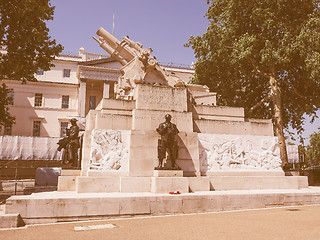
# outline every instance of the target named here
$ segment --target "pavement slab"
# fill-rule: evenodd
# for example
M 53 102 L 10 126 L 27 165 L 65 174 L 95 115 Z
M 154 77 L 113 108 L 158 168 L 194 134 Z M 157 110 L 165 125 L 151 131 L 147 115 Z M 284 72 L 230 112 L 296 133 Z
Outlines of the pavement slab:
M 122 240 L 126 239 L 139 240 L 158 239 L 156 240 L 169 239 L 173 240 L 180 239 L 195 239 L 208 240 L 217 239 L 221 240 L 230 239 L 235 239 L 239 240 L 246 239 L 273 240 L 277 239 L 288 240 L 299 240 L 303 239 L 314 240 L 318 240 L 320 235 L 320 205 L 312 206 L 299 206 L 252 210 L 232 211 L 212 213 L 205 213 L 189 214 L 169 216 L 155 216 L 113 219 L 100 221 L 90 221 L 71 223 L 62 223 L 35 225 L 24 227 L 25 228 L 0 230 L 0 239 L 29 240 L 35 240 L 42 239 L 51 240 L 64 239 L 75 240 L 99 239 Z M 75 229 L 86 229 L 81 231 Z

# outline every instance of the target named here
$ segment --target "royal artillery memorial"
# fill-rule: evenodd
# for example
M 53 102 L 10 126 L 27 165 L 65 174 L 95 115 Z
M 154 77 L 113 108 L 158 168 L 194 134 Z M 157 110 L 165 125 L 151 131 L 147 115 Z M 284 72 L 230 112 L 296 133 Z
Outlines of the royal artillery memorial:
M 94 38 L 111 56 L 122 64 L 121 75 L 114 89 L 116 99 L 104 98 L 96 109 L 90 111 L 87 117 L 82 150 L 81 170 L 62 170 L 57 192 L 37 193 L 27 196 L 13 196 L 7 200 L 5 214 L 19 214 L 26 223 L 37 223 L 102 218 L 124 215 L 148 215 L 173 214 L 259 208 L 275 206 L 320 203 L 320 194 L 309 189 L 306 176 L 286 176 L 282 169 L 277 139 L 274 135 L 272 120 L 246 119 L 243 108 L 216 106 L 216 93 L 210 92 L 206 86 L 187 84 L 177 76 L 163 69 L 152 55 L 152 49 L 143 48 L 142 44 L 125 37 L 120 41 L 101 27 Z M 156 130 L 165 119 L 165 115 L 170 115 L 178 130 L 175 139 L 177 143 L 177 157 L 175 162 L 178 167 L 174 169 L 170 168 L 170 159 L 164 159 L 164 168 L 158 168 L 159 134 Z

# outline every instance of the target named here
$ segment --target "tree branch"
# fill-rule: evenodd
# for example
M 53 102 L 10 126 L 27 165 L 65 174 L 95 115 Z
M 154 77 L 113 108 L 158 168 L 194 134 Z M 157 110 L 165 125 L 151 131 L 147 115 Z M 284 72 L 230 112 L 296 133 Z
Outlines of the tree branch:
M 262 76 L 263 77 L 265 77 L 269 79 L 270 77 L 270 75 L 260 71 L 257 67 L 254 61 L 251 57 L 247 57 L 245 58 L 249 59 L 254 69 L 254 72 Z
M 306 99 L 310 99 L 313 97 L 309 96 L 305 96 L 299 93 L 297 89 L 291 82 L 283 80 L 284 79 L 279 79 L 280 81 L 286 84 L 290 85 L 296 95 L 301 98 Z
M 244 57 L 247 58 L 251 63 L 254 69 L 253 71 L 261 76 L 265 77 L 269 79 L 270 77 L 270 75 L 265 73 L 258 69 L 253 59 L 254 58 L 252 58 L 248 56 Z M 226 46 L 226 47 L 231 49 L 235 49 L 239 51 L 241 51 L 241 50 L 231 46 Z
M 248 114 L 252 113 L 254 110 L 260 106 L 266 101 L 270 98 L 270 95 L 267 95 L 267 96 L 260 100 L 258 103 L 251 107 L 249 111 L 248 110 Z

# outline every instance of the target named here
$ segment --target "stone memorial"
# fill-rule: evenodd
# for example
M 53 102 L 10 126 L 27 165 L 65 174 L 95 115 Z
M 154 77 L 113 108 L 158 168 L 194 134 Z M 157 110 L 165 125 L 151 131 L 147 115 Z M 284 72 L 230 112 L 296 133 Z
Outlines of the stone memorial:
M 307 188 L 308 182 L 306 177 L 294 176 L 286 177 L 282 169 L 277 139 L 273 133 L 272 120 L 245 119 L 243 108 L 216 106 L 216 93 L 210 93 L 206 86 L 186 84 L 180 79 L 161 67 L 155 58 L 151 56 L 151 49 L 146 49 L 139 43 L 124 37 L 121 42 L 101 27 L 97 33 L 100 38 L 95 38 L 103 49 L 123 65 L 121 69 L 122 74 L 115 88 L 116 99 L 103 98 L 98 107 L 90 111 L 86 119 L 86 127 L 83 137 L 81 170 L 62 170 L 58 183 L 58 192 L 45 195 L 18 196 L 10 198 L 6 207 L 6 213 L 18 213 L 28 222 L 49 222 L 98 218 L 102 216 L 111 216 L 145 214 L 164 214 L 187 213 L 256 208 L 287 204 L 300 204 L 305 201 L 319 203 L 318 192 L 310 193 L 306 190 L 298 193 L 297 189 Z M 163 128 L 170 123 L 172 132 L 170 136 L 164 134 Z M 230 194 L 225 192 L 214 194 L 220 190 L 247 190 Z M 261 192 L 247 192 L 260 189 L 277 189 L 277 191 Z M 169 158 L 167 163 L 169 167 L 163 165 L 165 158 Z M 171 193 L 182 194 L 172 198 Z M 201 192 L 196 194 L 187 194 L 190 192 Z
M 187 189 L 191 182 L 211 181 L 212 187 L 212 178 L 223 177 L 254 176 L 261 179 L 265 176 L 284 176 L 281 165 L 277 138 L 273 134 L 273 126 L 271 120 L 245 119 L 243 108 L 227 107 L 216 106 L 216 93 L 210 93 L 206 86 L 187 84 L 162 68 L 151 54 L 152 50 L 143 48 L 142 44 L 134 42 L 125 36 L 121 42 L 101 27 L 97 32 L 99 38 L 94 38 L 109 54 L 123 65 L 121 69 L 122 74 L 115 88 L 116 99 L 103 99 L 96 110 L 91 110 L 87 117 L 82 154 L 82 167 L 80 176 L 75 176 L 71 188 L 83 192 L 98 192 L 123 191 L 125 179 L 129 178 L 132 183 L 142 184 L 143 181 L 147 187 L 141 191 L 157 191 L 170 181 L 180 181 L 181 189 Z M 178 127 L 179 131 L 175 131 L 175 139 L 168 146 L 159 141 L 159 133 L 162 135 L 159 125 L 163 124 L 163 116 L 171 116 L 173 125 Z M 113 182 L 113 189 L 96 187 L 97 183 L 106 181 Z M 69 184 L 63 184 L 64 176 L 60 177 L 61 187 Z M 164 166 L 165 152 L 168 152 L 167 162 Z M 178 189 L 165 189 L 172 192 Z M 184 182 L 180 178 L 189 180 Z

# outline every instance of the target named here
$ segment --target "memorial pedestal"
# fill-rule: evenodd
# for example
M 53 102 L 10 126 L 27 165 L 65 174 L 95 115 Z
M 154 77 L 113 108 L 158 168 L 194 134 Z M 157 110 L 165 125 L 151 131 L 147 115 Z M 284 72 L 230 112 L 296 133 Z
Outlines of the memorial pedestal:
M 184 177 L 152 177 L 151 182 L 151 192 L 154 193 L 167 193 L 171 192 L 178 191 L 181 193 L 188 193 L 189 191 L 189 185 L 188 178 Z
M 154 170 L 154 177 L 183 177 L 183 170 Z

